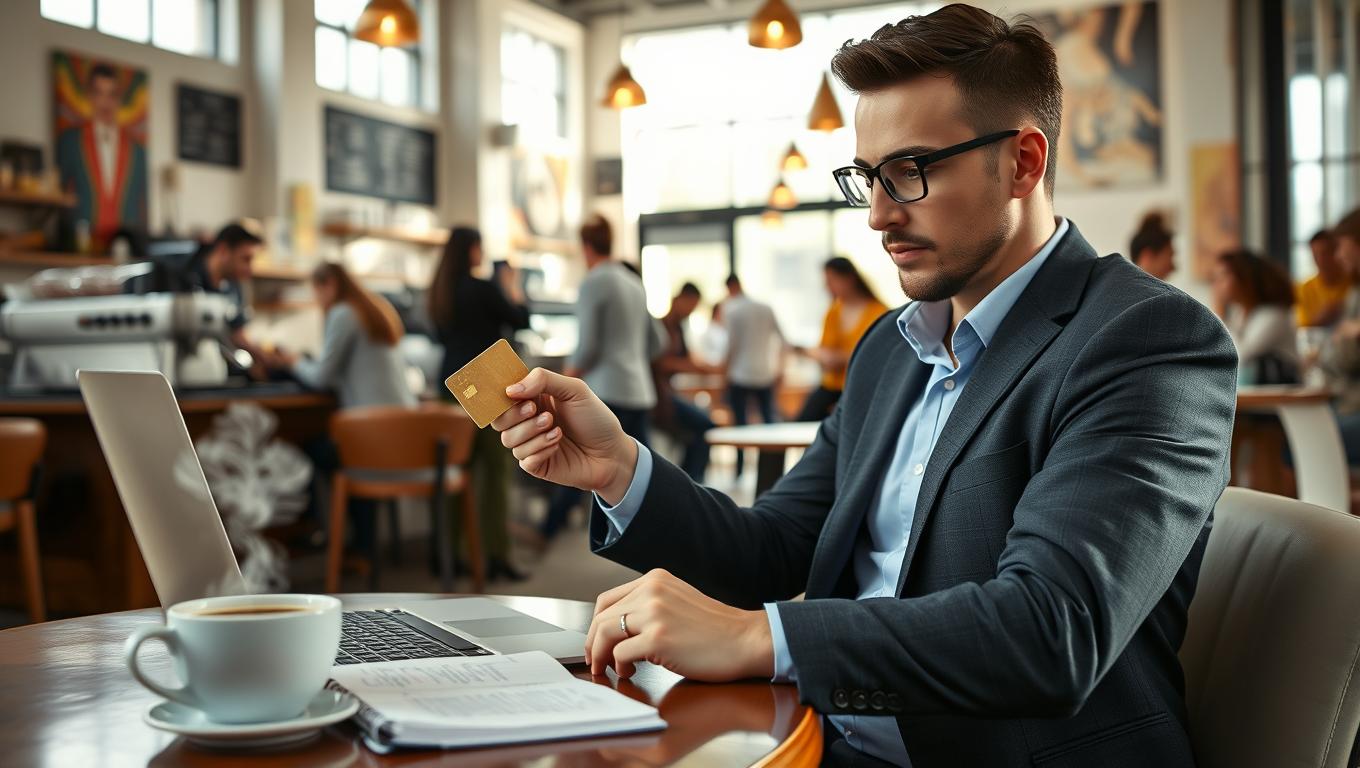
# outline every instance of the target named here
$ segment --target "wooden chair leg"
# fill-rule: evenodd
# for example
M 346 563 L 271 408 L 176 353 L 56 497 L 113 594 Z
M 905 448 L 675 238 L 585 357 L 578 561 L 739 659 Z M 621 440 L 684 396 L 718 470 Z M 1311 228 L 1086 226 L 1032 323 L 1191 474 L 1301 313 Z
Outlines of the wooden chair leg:
M 480 522 L 472 483 L 469 479 L 460 493 L 460 512 L 463 519 L 464 534 L 468 543 L 468 549 L 474 592 L 482 594 L 485 590 L 485 576 L 486 572 L 482 538 L 480 534 Z
M 17 530 L 19 541 L 21 565 L 30 621 L 34 623 L 40 623 L 46 620 L 41 570 L 36 527 L 36 517 L 33 503 L 27 500 L 17 502 Z
M 325 587 L 327 593 L 335 594 L 340 591 L 341 571 L 347 519 L 348 492 L 346 479 L 342 473 L 336 473 L 333 480 L 331 495 L 331 510 L 328 537 L 328 547 Z
M 376 501 L 372 505 L 372 539 L 369 543 L 368 550 L 368 556 L 370 560 L 370 568 L 368 578 L 368 588 L 370 592 L 377 592 L 380 578 L 381 558 L 381 535 L 382 519 L 391 501 L 385 499 Z
M 399 566 L 402 561 L 402 542 L 400 526 L 400 503 L 393 499 L 387 508 L 390 542 L 389 547 L 391 563 Z

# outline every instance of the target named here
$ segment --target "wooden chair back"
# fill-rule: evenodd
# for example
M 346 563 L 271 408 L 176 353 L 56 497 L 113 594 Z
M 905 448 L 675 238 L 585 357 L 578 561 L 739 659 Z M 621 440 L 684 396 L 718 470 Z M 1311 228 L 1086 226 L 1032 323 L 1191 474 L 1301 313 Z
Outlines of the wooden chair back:
M 0 500 L 10 501 L 23 497 L 29 493 L 35 467 L 42 457 L 46 441 L 46 430 L 39 420 L 24 418 L 2 418 L 0 422 Z
M 442 439 L 446 445 L 445 464 L 451 466 L 465 465 L 469 461 L 476 426 L 460 408 L 445 404 L 424 404 L 413 408 L 394 406 L 376 406 L 345 409 L 336 413 L 331 419 L 331 435 L 336 443 L 342 466 L 348 469 L 383 470 L 418 470 L 431 468 L 435 460 L 436 447 Z

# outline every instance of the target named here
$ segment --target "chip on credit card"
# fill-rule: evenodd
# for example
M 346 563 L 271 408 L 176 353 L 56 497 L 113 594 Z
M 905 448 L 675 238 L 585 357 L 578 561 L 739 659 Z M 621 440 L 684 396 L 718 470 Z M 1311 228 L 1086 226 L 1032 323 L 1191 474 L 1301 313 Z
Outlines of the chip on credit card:
M 445 384 L 479 428 L 484 428 L 517 403 L 504 393 L 507 387 L 518 382 L 528 375 L 528 368 L 505 339 L 501 339 L 481 353 L 466 365 L 446 379 Z

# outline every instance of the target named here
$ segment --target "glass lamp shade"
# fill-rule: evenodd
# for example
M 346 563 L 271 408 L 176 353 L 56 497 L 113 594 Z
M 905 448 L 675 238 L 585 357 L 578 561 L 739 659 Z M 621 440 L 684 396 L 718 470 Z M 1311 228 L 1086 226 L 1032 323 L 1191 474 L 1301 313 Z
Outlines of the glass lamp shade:
M 748 25 L 748 41 L 751 46 L 770 49 L 785 49 L 798 45 L 802 40 L 801 26 L 798 17 L 783 0 L 768 0 L 751 18 Z
M 791 188 L 781 179 L 772 190 L 769 200 L 767 204 L 769 208 L 780 211 L 792 209 L 797 206 L 798 202 L 796 197 Z
M 812 130 L 830 132 L 844 127 L 844 121 L 830 86 L 828 76 L 824 73 L 809 117 L 808 128 Z
M 627 66 L 621 64 L 619 68 L 609 82 L 602 102 L 603 106 L 615 109 L 623 109 L 642 105 L 646 103 L 645 92 L 632 76 Z
M 385 47 L 402 47 L 417 44 L 420 39 L 420 29 L 419 20 L 413 9 L 403 0 L 370 0 L 359 17 L 353 33 L 354 38 Z

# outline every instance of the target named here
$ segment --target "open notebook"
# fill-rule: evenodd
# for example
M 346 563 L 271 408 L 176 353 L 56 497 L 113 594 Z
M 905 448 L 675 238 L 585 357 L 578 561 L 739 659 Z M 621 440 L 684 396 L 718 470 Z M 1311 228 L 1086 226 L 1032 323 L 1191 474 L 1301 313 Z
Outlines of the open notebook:
M 407 660 L 334 667 L 329 687 L 356 695 L 362 705 L 356 719 L 371 743 L 380 748 L 403 747 L 473 747 L 630 733 L 662 729 L 666 726 L 655 708 L 632 699 L 608 687 L 578 679 L 546 653 L 535 651 L 508 655 Z

